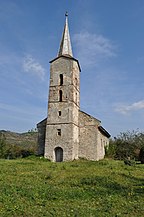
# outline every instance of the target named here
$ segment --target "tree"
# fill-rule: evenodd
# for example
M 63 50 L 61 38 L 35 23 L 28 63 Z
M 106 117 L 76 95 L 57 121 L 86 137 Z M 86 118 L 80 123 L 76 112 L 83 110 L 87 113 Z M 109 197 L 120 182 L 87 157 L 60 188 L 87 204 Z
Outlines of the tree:
M 144 145 L 140 150 L 139 157 L 140 162 L 141 160 L 141 164 L 144 164 Z
M 5 157 L 7 150 L 6 139 L 5 135 L 1 132 L 0 133 L 0 158 L 5 158 Z
M 140 150 L 144 145 L 144 133 L 137 131 L 139 130 L 135 131 L 134 130 L 130 132 L 130 131 L 120 133 L 117 137 L 110 141 L 109 148 L 107 151 L 107 156 L 112 157 L 115 159 L 123 160 L 126 159 L 131 158 L 129 159 L 134 159 L 138 160 L 139 158 L 139 154 Z

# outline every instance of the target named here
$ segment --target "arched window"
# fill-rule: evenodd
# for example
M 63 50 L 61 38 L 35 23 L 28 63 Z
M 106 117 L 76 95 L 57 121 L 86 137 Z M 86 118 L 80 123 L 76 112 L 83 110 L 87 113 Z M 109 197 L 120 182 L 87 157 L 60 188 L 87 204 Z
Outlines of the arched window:
M 59 101 L 62 102 L 62 90 L 60 90 L 59 93 Z
M 60 74 L 60 84 L 62 87 L 63 83 L 63 74 Z

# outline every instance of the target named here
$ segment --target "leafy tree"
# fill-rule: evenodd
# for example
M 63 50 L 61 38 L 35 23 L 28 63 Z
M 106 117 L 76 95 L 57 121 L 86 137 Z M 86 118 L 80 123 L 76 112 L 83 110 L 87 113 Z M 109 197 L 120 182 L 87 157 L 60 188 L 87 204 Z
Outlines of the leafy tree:
M 7 151 L 6 140 L 5 136 L 1 131 L 0 136 L 0 158 L 5 158 L 6 153 Z
M 35 147 L 33 147 L 33 144 L 31 147 L 27 147 L 25 144 L 25 146 L 21 146 L 14 144 L 7 144 L 5 135 L 1 132 L 0 133 L 0 158 L 10 159 L 14 159 L 20 157 L 26 157 L 28 156 L 36 153 Z
M 28 130 L 28 133 L 33 134 L 37 132 L 38 132 L 37 128 L 33 128 L 30 130 Z
M 135 131 L 134 130 L 131 132 L 129 131 L 120 133 L 117 137 L 110 141 L 109 148 L 106 152 L 106 153 L 108 157 L 112 157 L 116 159 L 120 159 L 121 160 L 131 158 L 129 159 L 134 159 L 138 160 L 139 158 L 139 153 L 142 146 L 143 148 L 144 144 L 144 133 L 137 131 L 139 130 Z
M 105 155 L 109 157 L 110 158 L 114 158 L 115 157 L 116 149 L 116 144 L 114 140 L 110 139 L 110 141 L 109 146 L 105 146 Z
M 140 150 L 139 157 L 139 159 L 143 165 L 144 163 L 144 145 Z

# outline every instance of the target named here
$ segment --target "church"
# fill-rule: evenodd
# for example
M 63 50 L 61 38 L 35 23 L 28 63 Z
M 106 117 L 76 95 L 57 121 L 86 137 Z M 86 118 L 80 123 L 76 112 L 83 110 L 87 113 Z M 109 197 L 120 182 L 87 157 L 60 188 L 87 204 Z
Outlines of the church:
M 69 31 L 68 20 L 68 16 L 66 13 L 64 28 L 60 45 L 59 51 L 57 57 L 50 61 L 50 81 L 49 86 L 48 109 L 48 116 L 43 120 L 37 124 L 38 132 L 38 155 L 44 155 L 44 157 L 54 162 L 71 161 L 77 159 L 82 158 L 90 160 L 97 161 L 104 158 L 105 154 L 105 147 L 109 145 L 109 141 L 110 135 L 101 125 L 101 121 L 84 112 L 80 110 L 80 74 L 81 70 L 80 65 L 78 60 L 73 57 L 72 49 Z

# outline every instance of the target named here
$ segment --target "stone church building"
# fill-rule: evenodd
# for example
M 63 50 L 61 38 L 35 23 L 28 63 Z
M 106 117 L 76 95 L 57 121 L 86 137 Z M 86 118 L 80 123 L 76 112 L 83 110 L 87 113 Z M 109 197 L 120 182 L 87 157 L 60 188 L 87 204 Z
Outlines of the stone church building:
M 68 17 L 66 13 L 66 19 L 63 33 L 58 54 L 57 57 L 50 61 L 50 83 L 49 88 L 48 111 L 48 116 L 43 120 L 37 124 L 38 132 L 38 154 L 43 156 L 54 162 L 69 161 L 80 158 L 83 158 L 96 161 L 104 158 L 105 152 L 105 148 L 109 143 L 109 139 L 110 135 L 101 125 L 101 121 L 84 112 L 80 110 L 80 68 L 79 61 L 73 57 L 69 32 L 68 23 Z

